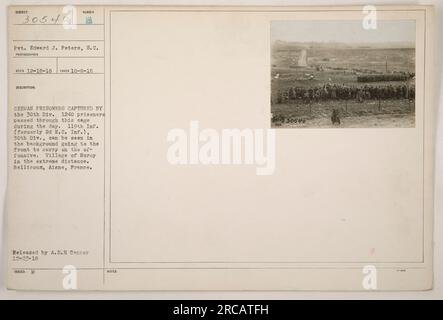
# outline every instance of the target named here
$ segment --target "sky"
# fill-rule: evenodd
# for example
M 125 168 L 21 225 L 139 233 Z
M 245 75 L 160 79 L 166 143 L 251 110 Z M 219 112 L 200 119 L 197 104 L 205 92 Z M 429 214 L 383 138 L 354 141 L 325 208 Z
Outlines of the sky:
M 373 43 L 396 42 L 415 42 L 415 20 L 388 21 L 378 20 L 376 30 L 372 29 L 368 30 L 364 29 L 362 24 L 362 20 L 345 21 L 341 20 L 331 21 L 299 21 L 272 21 L 271 26 L 271 41 L 280 40 L 290 42 L 331 42 L 354 43 Z

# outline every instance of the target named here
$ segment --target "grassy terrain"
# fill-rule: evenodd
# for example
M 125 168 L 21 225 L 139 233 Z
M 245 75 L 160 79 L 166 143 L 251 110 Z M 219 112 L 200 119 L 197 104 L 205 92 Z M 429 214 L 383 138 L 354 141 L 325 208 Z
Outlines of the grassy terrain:
M 380 106 L 377 100 L 366 101 L 362 103 L 355 101 L 332 100 L 319 102 L 310 104 L 309 103 L 279 104 L 273 105 L 272 110 L 273 116 L 285 115 L 286 121 L 276 121 L 272 123 L 272 127 L 276 128 L 283 127 L 307 127 L 311 126 L 334 127 L 331 122 L 332 109 L 338 109 L 341 122 L 340 127 L 353 127 L 352 123 L 357 121 L 361 127 L 373 127 L 377 126 L 377 119 L 384 119 L 383 124 L 379 127 L 397 127 L 403 125 L 403 127 L 414 127 L 414 103 L 410 102 L 406 99 L 398 100 L 381 100 Z M 362 118 L 358 121 L 355 119 Z M 388 121 L 390 117 L 392 121 Z

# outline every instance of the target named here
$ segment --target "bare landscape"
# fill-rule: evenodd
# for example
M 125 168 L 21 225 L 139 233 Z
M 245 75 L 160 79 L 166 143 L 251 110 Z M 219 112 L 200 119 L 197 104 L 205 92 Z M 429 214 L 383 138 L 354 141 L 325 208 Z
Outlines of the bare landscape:
M 280 40 L 275 35 L 271 50 L 272 59 L 271 72 L 271 122 L 273 128 L 332 127 L 415 127 L 415 43 L 395 41 L 389 42 L 352 42 L 348 43 L 331 41 L 317 42 L 303 42 Z

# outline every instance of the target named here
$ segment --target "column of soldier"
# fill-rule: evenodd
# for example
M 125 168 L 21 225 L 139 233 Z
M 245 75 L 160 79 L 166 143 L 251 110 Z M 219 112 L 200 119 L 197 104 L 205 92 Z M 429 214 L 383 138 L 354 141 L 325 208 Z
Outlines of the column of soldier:
M 307 103 L 312 101 L 331 100 L 356 100 L 360 102 L 372 99 L 376 100 L 397 99 L 415 99 L 415 87 L 406 85 L 407 84 L 396 85 L 376 86 L 366 85 L 358 87 L 356 86 L 349 86 L 338 84 L 328 84 L 321 86 L 308 88 L 300 87 L 291 87 L 278 91 L 274 102 L 278 104 L 285 103 L 296 100 L 301 100 Z

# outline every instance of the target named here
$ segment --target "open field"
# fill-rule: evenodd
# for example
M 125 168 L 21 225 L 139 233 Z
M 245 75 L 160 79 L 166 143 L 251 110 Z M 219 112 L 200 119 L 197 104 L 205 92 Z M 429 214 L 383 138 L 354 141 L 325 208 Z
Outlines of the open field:
M 318 127 L 326 128 L 341 127 L 384 127 L 388 128 L 401 127 L 415 127 L 414 104 L 406 100 L 384 100 L 379 105 L 378 101 L 370 101 L 363 103 L 352 101 L 328 101 L 309 104 L 302 103 L 298 104 L 277 104 L 273 106 L 273 116 L 285 115 L 285 121 L 272 121 L 272 128 L 295 128 Z M 331 117 L 333 109 L 339 110 L 340 116 L 340 125 L 332 124 Z

